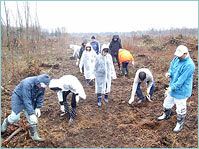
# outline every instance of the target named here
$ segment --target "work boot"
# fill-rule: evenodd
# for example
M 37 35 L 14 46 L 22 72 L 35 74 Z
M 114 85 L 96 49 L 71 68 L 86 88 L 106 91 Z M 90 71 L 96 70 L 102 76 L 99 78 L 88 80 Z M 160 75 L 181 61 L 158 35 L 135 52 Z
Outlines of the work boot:
M 39 137 L 37 124 L 34 124 L 30 126 L 30 130 L 31 138 L 36 141 L 44 141 L 45 139 Z
M 2 133 L 6 132 L 7 128 L 10 124 L 8 121 L 8 118 L 6 118 L 3 123 L 2 126 L 1 131 Z
M 185 115 L 183 115 L 177 114 L 177 123 L 173 131 L 176 133 L 180 132 L 182 130 L 184 121 L 185 119 Z
M 159 120 L 157 121 L 168 119 L 170 118 L 171 110 L 172 109 L 168 109 L 164 108 L 164 113 L 156 119 Z
M 60 114 L 61 119 L 62 119 L 68 114 L 70 114 L 69 107 L 68 103 L 65 101 L 64 103 L 63 101 L 64 109 L 64 113 Z
M 104 100 L 107 104 L 109 100 L 108 98 L 108 94 L 105 94 L 104 96 Z
M 70 116 L 69 123 L 72 123 L 74 119 L 76 116 L 76 108 L 72 108 L 71 111 Z
M 98 97 L 98 105 L 100 108 L 102 104 L 101 101 L 102 98 L 100 97 Z

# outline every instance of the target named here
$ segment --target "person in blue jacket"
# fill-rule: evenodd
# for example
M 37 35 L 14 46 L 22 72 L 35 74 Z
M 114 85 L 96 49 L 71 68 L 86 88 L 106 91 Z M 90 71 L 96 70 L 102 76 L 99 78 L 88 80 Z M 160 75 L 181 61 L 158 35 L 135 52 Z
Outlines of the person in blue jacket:
M 4 121 L 2 125 L 1 131 L 2 133 L 6 132 L 7 126 L 14 123 L 19 121 L 20 119 L 20 115 L 23 110 L 30 125 L 30 131 L 31 137 L 33 140 L 40 141 L 44 141 L 44 139 L 40 138 L 38 132 L 37 125 L 38 121 L 37 117 L 41 116 L 40 108 L 42 107 L 43 103 L 43 99 L 45 91 L 45 88 L 49 85 L 50 79 L 50 77 L 46 74 L 42 74 L 42 75 L 30 77 L 26 78 L 20 82 L 14 90 L 12 94 L 11 101 L 12 112 L 11 113 Z
M 95 36 L 92 36 L 91 39 L 92 41 L 90 43 L 93 48 L 93 50 L 96 52 L 97 56 L 100 52 L 100 45 L 98 41 L 97 42 Z
M 180 132 L 182 129 L 186 114 L 186 103 L 187 99 L 191 96 L 192 90 L 193 80 L 193 76 L 195 69 L 195 65 L 189 54 L 187 46 L 181 45 L 179 46 L 178 46 L 175 53 L 176 57 L 174 58 L 170 64 L 170 67 L 168 71 L 165 75 L 166 77 L 171 79 L 169 85 L 169 86 L 166 90 L 166 97 L 163 104 L 164 110 L 164 111 L 163 115 L 157 118 L 157 120 L 162 120 L 170 118 L 171 110 L 171 109 L 175 104 L 176 106 L 177 119 L 177 123 L 173 131 L 176 132 Z

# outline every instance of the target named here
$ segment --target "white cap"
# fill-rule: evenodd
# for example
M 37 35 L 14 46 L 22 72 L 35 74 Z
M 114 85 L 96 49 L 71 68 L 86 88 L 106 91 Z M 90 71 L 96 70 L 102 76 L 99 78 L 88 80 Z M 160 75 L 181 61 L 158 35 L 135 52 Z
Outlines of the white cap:
M 186 46 L 182 45 L 181 45 L 176 48 L 176 52 L 173 54 L 179 57 L 181 57 L 184 53 L 188 53 L 188 48 Z

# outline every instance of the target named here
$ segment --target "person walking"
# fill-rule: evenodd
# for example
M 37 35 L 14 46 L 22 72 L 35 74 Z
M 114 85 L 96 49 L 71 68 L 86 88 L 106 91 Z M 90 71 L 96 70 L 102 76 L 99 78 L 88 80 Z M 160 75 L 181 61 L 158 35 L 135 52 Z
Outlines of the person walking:
M 89 84 L 90 81 L 94 81 L 95 77 L 93 73 L 95 64 L 95 61 L 97 56 L 96 52 L 95 52 L 89 42 L 88 44 L 87 42 L 86 46 L 86 50 L 84 51 L 80 60 L 79 68 L 81 73 L 82 73 L 82 66 L 84 69 L 84 74 L 86 81 L 86 85 L 90 85 Z
M 98 41 L 97 42 L 95 36 L 92 36 L 91 39 L 92 41 L 90 43 L 93 48 L 93 50 L 96 52 L 97 56 L 100 52 L 100 45 Z
M 111 89 L 111 80 L 117 78 L 116 75 L 111 55 L 108 53 L 109 49 L 108 47 L 104 46 L 102 46 L 102 53 L 97 56 L 95 65 L 94 69 L 94 73 L 96 77 L 95 86 L 95 92 L 97 95 L 98 106 L 101 106 L 102 104 L 101 99 L 102 101 L 102 94 L 104 94 L 104 101 L 108 103 L 109 99 L 108 100 L 108 95 Z
M 171 110 L 174 105 L 176 105 L 177 121 L 175 128 L 172 130 L 177 133 L 181 131 L 183 127 L 183 125 L 186 115 L 187 110 L 186 103 L 187 99 L 191 96 L 193 83 L 193 76 L 195 69 L 195 65 L 189 54 L 187 46 L 181 45 L 179 46 L 178 46 L 174 54 L 176 57 L 171 61 L 169 71 L 164 75 L 168 78 L 170 78 L 170 81 L 169 86 L 166 90 L 166 97 L 164 101 L 163 106 L 164 111 L 162 115 L 156 119 L 159 120 L 164 120 L 170 118 Z
M 115 59 L 113 58 L 116 58 L 118 65 L 119 71 L 120 69 L 120 64 L 118 56 L 119 49 L 123 48 L 122 47 L 121 40 L 119 37 L 119 35 L 113 35 L 112 41 L 110 43 L 109 47 L 110 51 L 113 61 L 113 63 L 115 63 Z

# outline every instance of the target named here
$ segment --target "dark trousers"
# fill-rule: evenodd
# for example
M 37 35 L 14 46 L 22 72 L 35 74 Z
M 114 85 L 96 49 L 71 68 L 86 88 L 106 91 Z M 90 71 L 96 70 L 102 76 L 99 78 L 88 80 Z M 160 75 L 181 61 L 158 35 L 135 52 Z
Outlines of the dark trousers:
M 137 95 L 140 100 L 144 100 L 144 96 L 143 95 L 140 87 L 141 83 L 142 82 L 138 83 L 137 90 L 136 91 Z M 155 83 L 154 81 L 150 90 L 150 93 L 149 93 L 152 98 L 153 93 L 155 89 Z
M 122 65 L 122 73 L 124 77 L 125 75 L 125 70 L 127 73 L 126 74 L 128 75 L 128 66 L 129 62 L 123 62 Z
M 113 55 L 112 53 L 112 59 L 114 64 L 115 62 L 115 57 L 118 64 L 118 68 L 120 69 L 120 64 L 119 60 L 118 55 Z
M 67 101 L 67 97 L 70 92 L 71 94 L 71 91 L 63 91 L 62 95 L 63 93 L 63 103 L 66 103 L 68 105 Z M 76 96 L 73 92 L 72 94 L 71 107 L 74 108 L 76 108 Z

